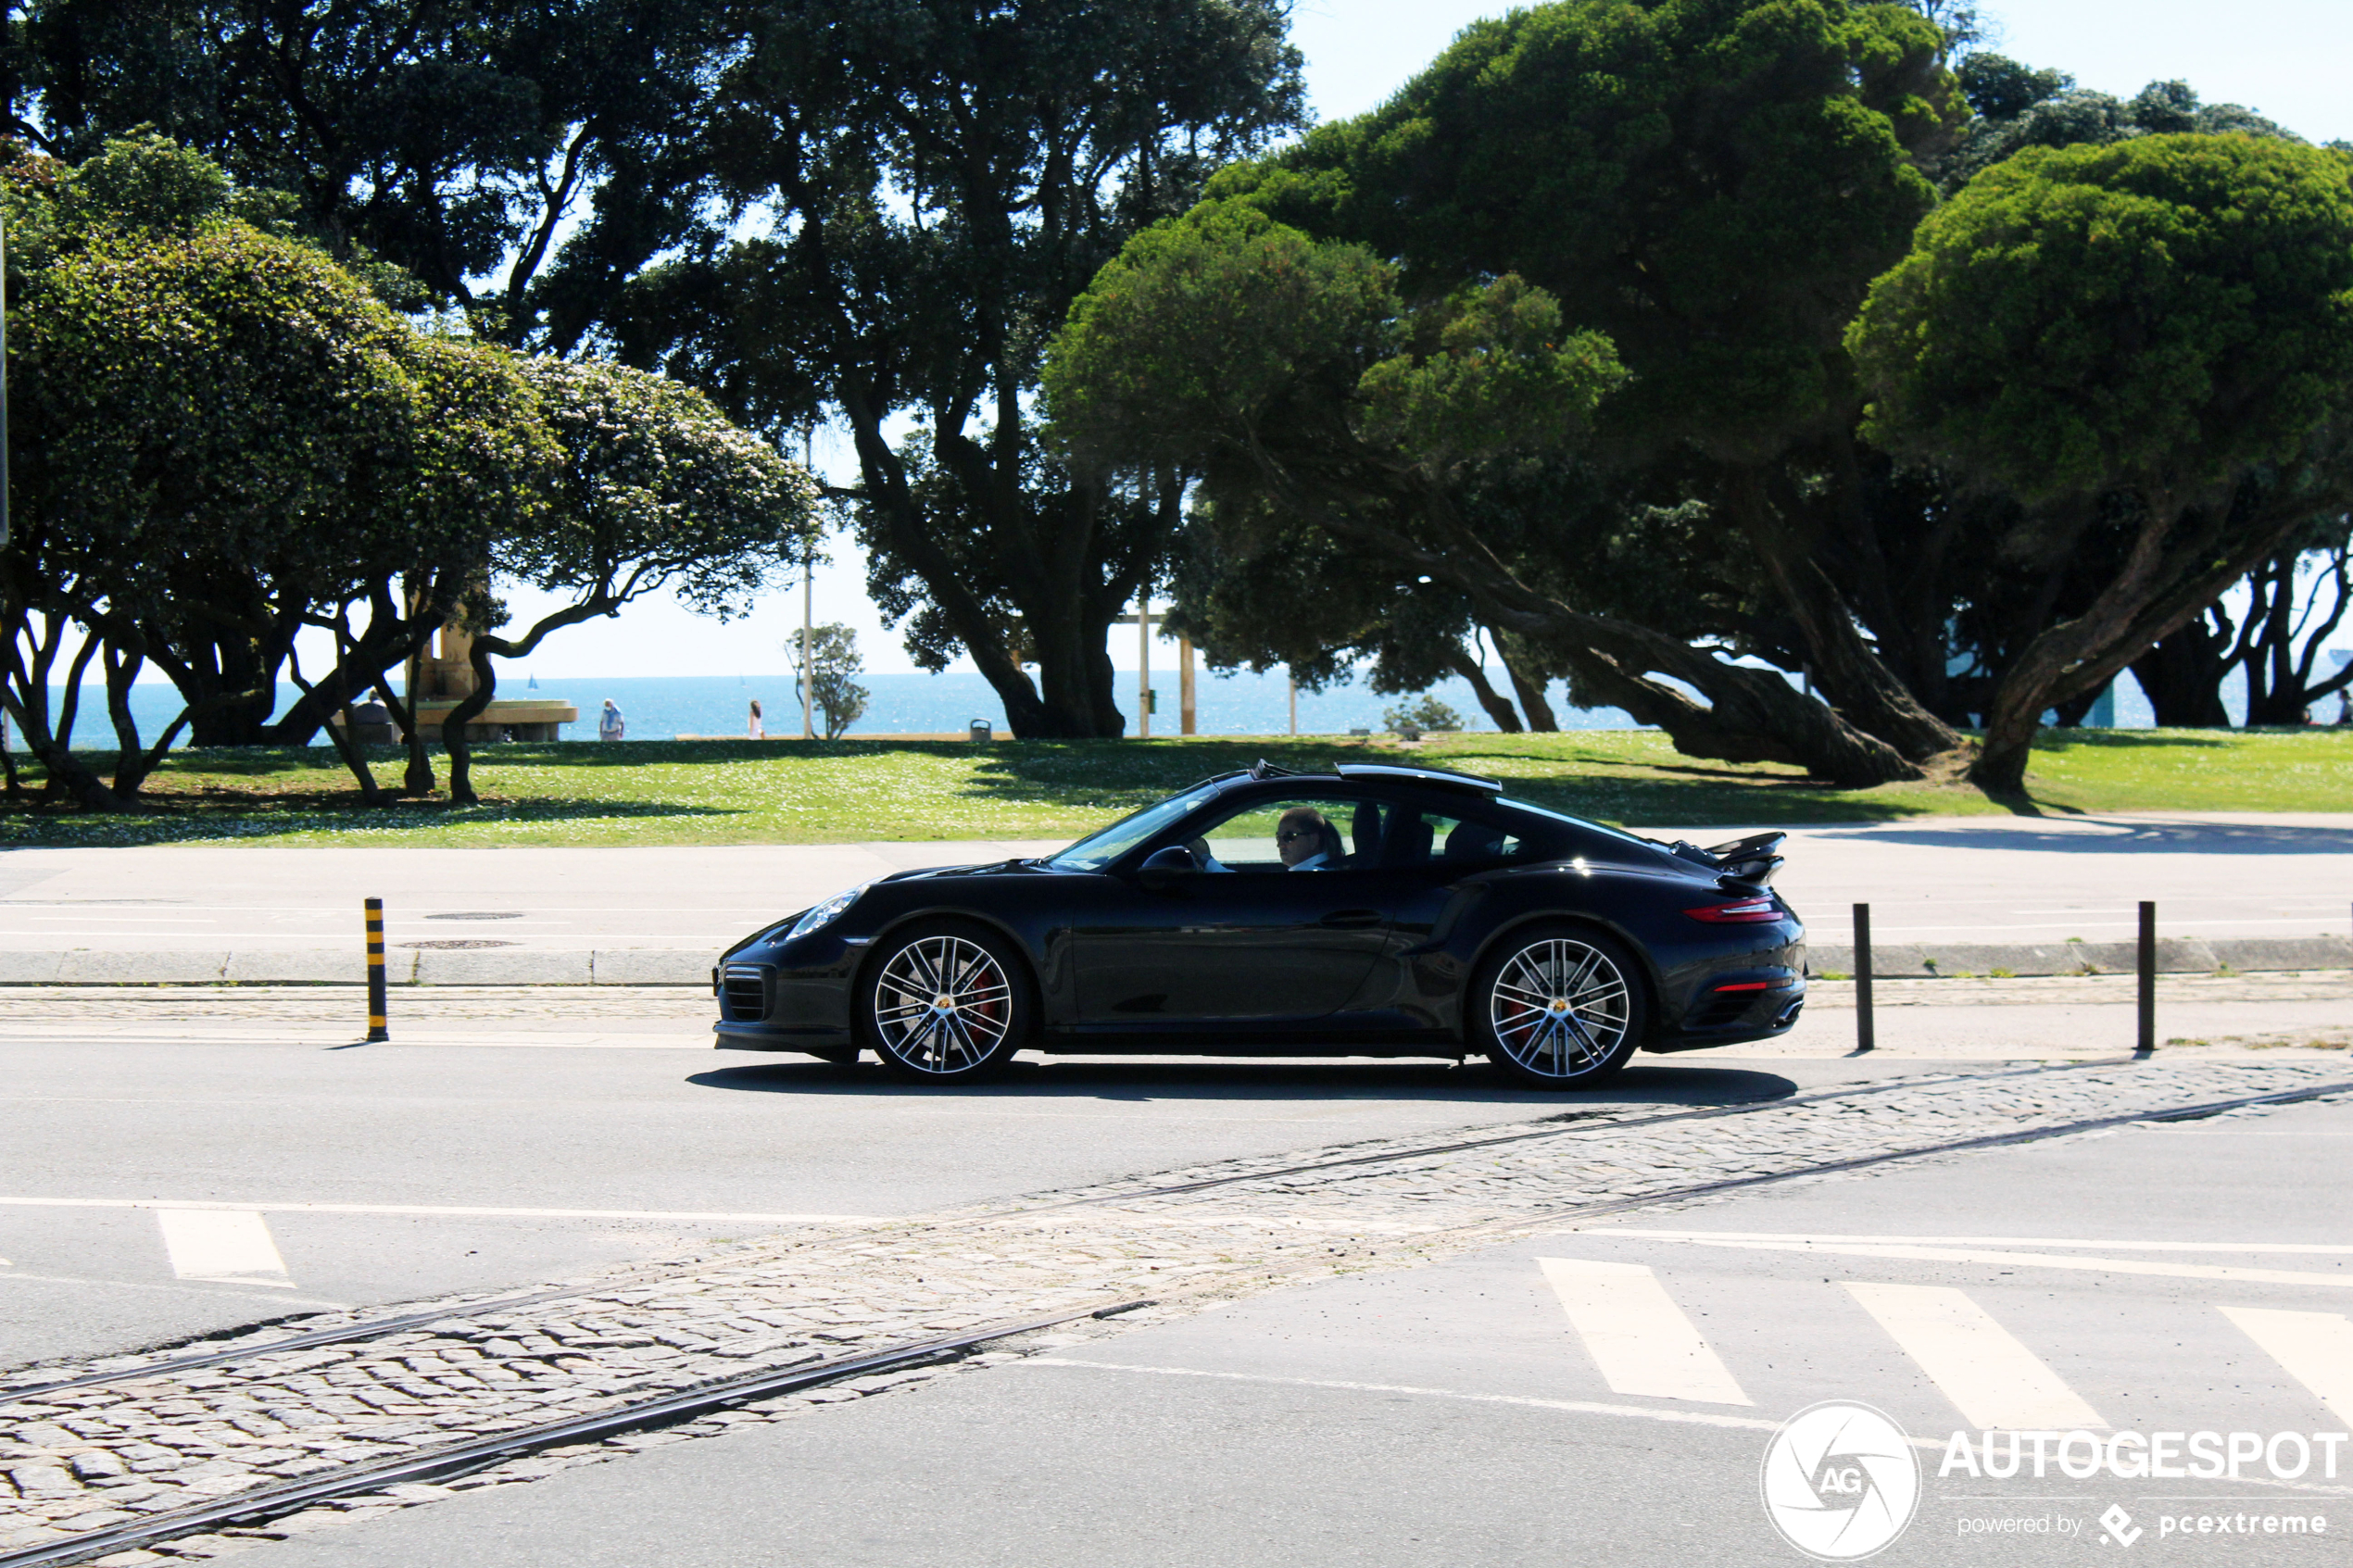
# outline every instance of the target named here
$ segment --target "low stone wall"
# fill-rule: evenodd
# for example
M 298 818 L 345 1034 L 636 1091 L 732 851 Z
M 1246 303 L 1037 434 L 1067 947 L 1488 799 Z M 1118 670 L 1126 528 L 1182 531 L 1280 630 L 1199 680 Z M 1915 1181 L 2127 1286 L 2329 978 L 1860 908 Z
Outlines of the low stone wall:
M 2004 974 L 2032 976 L 2135 972 L 2137 944 L 2073 942 L 2045 945 L 1874 943 L 1871 947 L 1874 977 L 1913 977 Z M 2167 973 L 2353 969 L 2353 937 L 2318 935 L 2301 938 L 2159 938 L 2157 969 Z M 1856 965 L 1851 946 L 1809 943 L 1809 966 L 1815 975 L 1852 975 Z

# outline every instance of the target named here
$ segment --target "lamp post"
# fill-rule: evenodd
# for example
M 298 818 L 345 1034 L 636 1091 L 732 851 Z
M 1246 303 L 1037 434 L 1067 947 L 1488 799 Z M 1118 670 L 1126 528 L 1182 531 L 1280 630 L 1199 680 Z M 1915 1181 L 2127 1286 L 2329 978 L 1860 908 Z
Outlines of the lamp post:
M 813 599 L 813 544 L 804 539 L 804 592 L 800 680 L 803 711 L 803 740 L 813 739 L 813 679 L 812 633 Z M 804 470 L 813 477 L 813 423 L 804 431 Z
M 0 549 L 8 545 L 11 534 L 8 502 L 6 314 L 6 273 L 5 220 L 0 219 Z

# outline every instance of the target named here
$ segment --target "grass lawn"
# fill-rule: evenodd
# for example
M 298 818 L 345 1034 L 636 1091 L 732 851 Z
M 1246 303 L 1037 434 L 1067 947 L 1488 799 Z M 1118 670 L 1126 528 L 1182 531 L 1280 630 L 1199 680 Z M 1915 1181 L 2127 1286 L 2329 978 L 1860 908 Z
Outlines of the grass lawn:
M 604 846 L 1073 837 L 1194 780 L 1264 758 L 1302 770 L 1349 758 L 1424 761 L 1505 778 L 1513 794 L 1573 813 L 1628 826 L 1780 825 L 2005 811 L 2353 811 L 2353 730 L 2050 732 L 2029 775 L 2031 804 L 1995 802 L 1967 784 L 1905 784 L 1858 791 L 1825 787 L 1783 766 L 1716 764 L 1680 756 L 1655 732 L 1574 732 L 1543 735 L 1465 734 L 1411 746 L 1324 737 L 1030 743 L 733 741 L 517 744 L 482 748 L 474 778 L 484 804 L 460 810 L 437 798 L 370 812 L 358 808 L 349 777 L 331 749 L 176 752 L 146 786 L 150 815 L 109 816 L 0 804 L 0 847 L 234 840 L 262 843 Z M 404 760 L 387 748 L 377 762 L 381 779 L 396 784 Z

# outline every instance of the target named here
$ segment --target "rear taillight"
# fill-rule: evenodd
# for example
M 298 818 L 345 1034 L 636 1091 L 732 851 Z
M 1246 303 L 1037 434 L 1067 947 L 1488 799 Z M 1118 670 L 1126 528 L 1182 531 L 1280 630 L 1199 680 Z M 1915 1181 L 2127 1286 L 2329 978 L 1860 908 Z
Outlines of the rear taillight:
M 1710 923 L 1752 923 L 1770 922 L 1780 918 L 1780 910 L 1771 897 L 1761 897 L 1714 906 L 1688 909 L 1684 912 L 1688 917 Z

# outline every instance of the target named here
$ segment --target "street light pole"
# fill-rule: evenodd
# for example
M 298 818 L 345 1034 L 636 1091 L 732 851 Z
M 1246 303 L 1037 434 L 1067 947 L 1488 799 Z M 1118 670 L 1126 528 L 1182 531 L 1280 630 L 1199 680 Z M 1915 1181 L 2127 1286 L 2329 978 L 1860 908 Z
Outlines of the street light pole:
M 800 684 L 803 700 L 803 739 L 813 739 L 813 675 L 812 635 L 813 596 L 813 546 L 804 539 L 804 591 Z M 813 428 L 812 424 L 804 432 L 804 470 L 813 477 Z
M 0 219 L 0 549 L 7 546 L 11 534 L 8 503 L 6 316 L 6 282 L 5 221 Z

